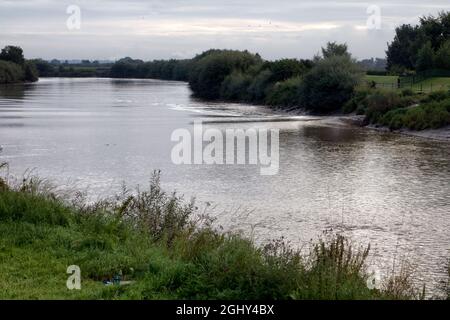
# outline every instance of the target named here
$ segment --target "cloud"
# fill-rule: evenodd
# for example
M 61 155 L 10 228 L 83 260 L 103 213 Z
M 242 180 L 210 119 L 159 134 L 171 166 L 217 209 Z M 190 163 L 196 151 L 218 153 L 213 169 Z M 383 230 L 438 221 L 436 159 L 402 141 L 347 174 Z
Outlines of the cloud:
M 327 41 L 334 40 L 348 43 L 355 55 L 360 57 L 383 56 L 387 41 L 392 39 L 395 26 L 402 23 L 416 23 L 419 16 L 450 8 L 448 1 L 403 0 L 368 2 L 352 0 L 343 1 L 245 0 L 214 1 L 208 0 L 161 0 L 147 1 L 129 0 L 125 1 L 77 0 L 34 0 L 0 0 L 0 45 L 15 44 L 23 46 L 28 56 L 48 58 L 83 58 L 100 59 L 125 56 L 147 59 L 178 57 L 196 53 L 212 47 L 247 49 L 258 52 L 264 57 L 272 59 L 283 57 L 310 57 Z M 80 30 L 68 30 L 66 26 L 67 15 L 66 8 L 71 4 L 78 4 L 81 9 L 82 24 Z M 372 3 L 380 6 L 383 27 L 379 30 L 369 30 L 365 28 L 368 15 L 366 11 Z

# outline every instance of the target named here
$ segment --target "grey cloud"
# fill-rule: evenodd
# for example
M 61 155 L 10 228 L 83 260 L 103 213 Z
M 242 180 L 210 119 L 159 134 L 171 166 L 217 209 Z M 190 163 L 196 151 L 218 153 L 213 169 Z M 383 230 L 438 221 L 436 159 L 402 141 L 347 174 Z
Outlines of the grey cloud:
M 0 46 L 12 43 L 23 46 L 29 57 L 60 58 L 89 58 L 93 59 L 118 58 L 126 55 L 146 59 L 193 56 L 193 54 L 212 47 L 247 49 L 257 52 L 270 59 L 285 57 L 310 57 L 327 41 L 334 40 L 348 43 L 353 53 L 359 57 L 383 56 L 386 45 L 392 38 L 395 25 L 416 22 L 421 15 L 434 14 L 441 10 L 450 9 L 448 1 L 399 0 L 389 1 L 343 1 L 245 0 L 215 1 L 207 0 L 129 1 L 73 0 L 30 0 L 0 1 Z M 365 9 L 372 4 L 380 5 L 383 25 L 381 30 L 368 31 L 355 29 L 356 26 L 364 26 L 368 16 Z M 69 4 L 78 4 L 82 11 L 82 30 L 74 32 L 68 31 L 64 24 L 68 16 L 65 11 Z

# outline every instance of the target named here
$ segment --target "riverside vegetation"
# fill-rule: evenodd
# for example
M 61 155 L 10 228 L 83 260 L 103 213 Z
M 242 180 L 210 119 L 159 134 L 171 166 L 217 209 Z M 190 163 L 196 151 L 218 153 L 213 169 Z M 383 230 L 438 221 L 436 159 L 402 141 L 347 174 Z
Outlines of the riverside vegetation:
M 34 63 L 25 59 L 23 55 L 23 51 L 20 47 L 12 46 L 7 46 L 1 50 L 0 55 L 0 84 L 6 84 L 28 82 L 34 82 L 38 80 L 38 72 Z
M 309 252 L 298 252 L 282 240 L 273 241 L 261 248 L 241 234 L 219 231 L 206 215 L 199 213 L 193 202 L 186 202 L 175 194 L 165 193 L 160 186 L 160 175 L 155 171 L 147 191 L 130 192 L 126 190 L 119 196 L 94 203 L 86 203 L 79 192 L 69 200 L 49 187 L 44 181 L 32 178 L 16 183 L 4 179 L 0 179 L 0 271 L 2 278 L 0 285 L 0 299 L 53 299 L 57 298 L 80 299 L 414 299 L 423 297 L 423 292 L 412 285 L 412 274 L 405 269 L 384 279 L 378 289 L 369 290 L 367 283 L 371 275 L 367 270 L 368 248 L 358 247 L 342 236 L 329 233 L 312 245 Z M 68 265 L 78 265 L 81 269 L 82 289 L 70 291 L 66 287 Z M 118 276 L 130 282 L 126 285 L 104 285 L 102 281 Z

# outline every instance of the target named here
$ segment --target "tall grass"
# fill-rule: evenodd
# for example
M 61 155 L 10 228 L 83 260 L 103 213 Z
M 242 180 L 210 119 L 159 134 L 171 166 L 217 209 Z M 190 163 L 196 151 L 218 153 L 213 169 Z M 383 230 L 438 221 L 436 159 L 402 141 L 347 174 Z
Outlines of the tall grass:
M 5 280 L 0 282 L 0 298 L 22 298 L 139 299 L 361 299 L 413 298 L 413 294 L 397 294 L 398 288 L 387 285 L 380 289 L 370 290 L 367 285 L 368 274 L 366 261 L 370 248 L 357 247 L 341 235 L 328 234 L 312 245 L 310 251 L 302 252 L 292 247 L 282 239 L 276 240 L 263 247 L 258 246 L 241 234 L 218 232 L 207 217 L 198 213 L 193 202 L 186 202 L 175 194 L 169 194 L 160 189 L 160 172 L 154 172 L 148 190 L 125 191 L 120 195 L 93 204 L 84 202 L 80 196 L 70 203 L 47 188 L 42 192 L 39 187 L 44 184 L 35 179 L 27 179 L 15 185 L 5 184 L 0 193 L 0 273 Z M 66 289 L 66 267 L 74 264 L 80 266 L 82 274 L 82 291 L 70 291 Z M 132 282 L 126 286 L 106 286 L 101 283 L 117 275 Z M 402 286 L 411 286 L 407 278 Z

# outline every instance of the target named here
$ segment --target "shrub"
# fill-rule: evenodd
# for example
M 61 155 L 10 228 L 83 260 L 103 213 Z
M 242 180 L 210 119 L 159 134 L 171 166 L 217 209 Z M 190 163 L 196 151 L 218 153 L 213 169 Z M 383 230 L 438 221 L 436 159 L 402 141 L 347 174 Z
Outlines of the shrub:
M 300 103 L 299 98 L 299 92 L 302 81 L 301 77 L 296 77 L 277 83 L 273 87 L 269 92 L 267 97 L 265 101 L 268 105 L 274 106 L 291 107 L 299 106 Z
M 38 72 L 36 67 L 34 63 L 30 61 L 26 61 L 24 65 L 24 80 L 28 82 L 34 82 L 38 80 Z
M 239 71 L 236 71 L 226 77 L 221 86 L 220 93 L 220 97 L 226 100 L 239 101 L 245 101 L 249 100 L 248 89 L 250 85 L 252 80 L 250 76 Z
M 301 87 L 300 94 L 301 105 L 307 109 L 317 113 L 328 112 L 340 109 L 351 97 L 354 91 L 355 86 L 357 85 L 361 78 L 362 73 L 357 65 L 352 59 L 345 55 L 341 56 L 333 56 L 320 60 L 305 76 Z
M 271 81 L 272 76 L 272 72 L 269 70 L 263 70 L 257 74 L 253 79 L 248 89 L 249 97 L 251 101 L 258 103 L 262 103 L 265 99 L 273 85 Z
M 367 97 L 367 103 L 366 118 L 369 123 L 376 123 L 384 114 L 393 109 L 401 107 L 401 99 L 398 93 L 394 91 L 386 91 L 378 90 L 375 91 Z
M 24 79 L 24 72 L 21 66 L 11 62 L 5 61 L 0 60 L 0 84 L 4 84 L 22 82 Z
M 414 93 L 411 89 L 407 88 L 408 89 L 403 89 L 401 93 L 401 95 L 405 97 L 408 96 L 408 97 L 410 96 L 414 96 Z
M 221 98 L 220 93 L 223 81 L 234 71 L 246 71 L 250 66 L 261 63 L 261 58 L 257 55 L 253 55 L 246 51 L 242 52 L 229 50 L 224 50 L 222 51 L 214 51 L 193 62 L 193 64 L 189 78 L 189 84 L 194 94 L 199 97 L 209 99 L 217 99 Z
M 367 96 L 374 90 L 368 89 L 359 89 L 354 92 L 354 93 L 351 99 L 344 104 L 343 108 L 343 112 L 346 113 L 350 113 L 354 111 L 358 114 L 363 114 L 365 113 L 365 109 L 367 106 Z
M 449 109 L 450 103 L 450 99 L 439 102 L 433 102 L 409 108 L 402 108 L 389 111 L 380 119 L 379 123 L 388 127 L 393 130 L 403 128 L 407 128 L 413 130 L 436 129 L 450 124 L 450 113 Z

